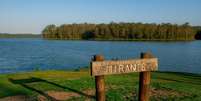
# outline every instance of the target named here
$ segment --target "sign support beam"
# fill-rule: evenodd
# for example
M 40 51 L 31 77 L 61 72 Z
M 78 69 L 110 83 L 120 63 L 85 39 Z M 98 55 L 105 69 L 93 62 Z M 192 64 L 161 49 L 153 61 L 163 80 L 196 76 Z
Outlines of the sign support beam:
M 104 75 L 98 75 L 100 76 L 95 76 L 96 90 L 96 101 L 105 101 L 105 86 Z M 95 55 L 94 57 L 94 61 L 104 61 L 104 57 L 101 55 Z
M 150 91 L 150 85 L 151 71 L 146 71 L 144 72 L 140 72 L 140 76 L 139 81 L 140 79 L 139 84 L 139 101 L 149 101 Z M 141 53 L 141 57 L 142 59 L 149 58 L 153 58 L 153 55 L 150 53 Z

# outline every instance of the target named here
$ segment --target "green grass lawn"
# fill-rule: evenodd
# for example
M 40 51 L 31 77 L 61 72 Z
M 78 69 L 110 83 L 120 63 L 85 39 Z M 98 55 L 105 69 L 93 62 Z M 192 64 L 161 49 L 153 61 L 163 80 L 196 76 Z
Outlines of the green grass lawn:
M 94 77 L 91 77 L 88 71 L 79 71 L 41 71 L 25 73 L 7 74 L 0 74 L 0 98 L 17 95 L 25 95 L 37 99 L 37 96 L 40 95 L 47 96 L 46 93 L 48 91 L 62 91 L 72 93 L 72 92 L 77 94 L 80 96 L 75 96 L 68 99 L 71 101 L 78 100 L 78 101 L 87 99 L 94 100 L 95 96 L 94 91 L 95 93 L 95 82 Z M 201 101 L 201 75 L 195 74 L 182 73 L 160 72 L 153 72 L 151 82 L 151 101 Z M 107 100 L 112 101 L 123 101 L 127 100 L 132 101 L 136 101 L 138 96 L 138 86 L 139 80 L 138 82 L 139 77 L 138 73 L 130 73 L 132 74 L 113 75 L 109 76 L 105 76 L 106 88 L 106 96 Z

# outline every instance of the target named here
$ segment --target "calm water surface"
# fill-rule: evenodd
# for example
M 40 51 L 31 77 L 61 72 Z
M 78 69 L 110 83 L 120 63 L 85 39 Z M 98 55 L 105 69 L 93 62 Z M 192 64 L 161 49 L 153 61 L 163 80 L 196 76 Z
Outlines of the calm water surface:
M 159 58 L 159 71 L 169 71 L 182 72 L 197 73 L 201 74 L 201 41 L 183 42 L 122 42 L 114 41 L 116 42 L 102 41 L 62 41 L 54 40 L 30 39 L 0 39 L 0 73 L 21 72 L 27 71 L 31 71 L 37 69 L 47 70 L 52 69 L 74 69 L 80 67 L 88 66 L 91 59 L 93 55 L 98 54 L 103 54 L 106 59 L 126 59 L 135 58 L 139 57 L 141 52 L 149 51 Z

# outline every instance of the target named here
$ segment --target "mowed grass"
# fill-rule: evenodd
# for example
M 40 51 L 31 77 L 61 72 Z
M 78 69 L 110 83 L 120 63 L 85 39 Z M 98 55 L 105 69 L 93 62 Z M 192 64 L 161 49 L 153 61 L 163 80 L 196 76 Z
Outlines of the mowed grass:
M 72 92 L 81 95 L 73 97 L 68 100 L 74 101 L 74 100 L 78 101 L 87 99 L 94 100 L 95 96 L 95 81 L 93 76 L 92 78 L 87 70 L 82 70 L 80 71 L 41 71 L 25 73 L 7 74 L 0 74 L 0 98 L 17 95 L 26 95 L 37 99 L 37 95 L 44 95 L 48 91 L 59 91 Z M 151 87 L 151 100 L 154 101 L 201 101 L 201 75 L 195 74 L 182 73 L 164 72 L 152 72 Z M 112 101 L 123 101 L 127 100 L 132 101 L 136 101 L 138 98 L 139 77 L 139 73 L 132 73 L 128 74 L 115 75 L 105 76 L 106 92 L 106 96 L 107 100 Z

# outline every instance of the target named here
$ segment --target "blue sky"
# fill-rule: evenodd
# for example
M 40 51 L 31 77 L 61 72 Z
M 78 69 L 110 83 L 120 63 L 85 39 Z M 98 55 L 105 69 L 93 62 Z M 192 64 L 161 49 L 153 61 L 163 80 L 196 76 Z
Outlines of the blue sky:
M 119 22 L 135 22 L 154 23 L 158 23 L 167 22 L 181 24 L 186 22 L 190 22 L 192 26 L 193 25 L 201 25 L 201 0 L 0 0 L 0 32 L 17 33 L 34 33 L 39 34 L 45 26 L 49 24 L 53 24 L 60 25 L 66 23 L 80 23 L 84 22 L 95 23 L 108 23 L 112 21 Z

